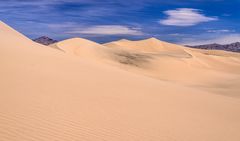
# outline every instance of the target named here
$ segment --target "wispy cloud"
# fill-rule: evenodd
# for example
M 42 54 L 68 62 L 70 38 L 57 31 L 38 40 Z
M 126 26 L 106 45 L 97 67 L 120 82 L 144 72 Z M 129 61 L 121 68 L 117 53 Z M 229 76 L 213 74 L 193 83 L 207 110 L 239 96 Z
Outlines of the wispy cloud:
M 199 23 L 213 21 L 218 20 L 218 18 L 216 17 L 208 17 L 201 13 L 201 11 L 197 9 L 189 8 L 177 8 L 179 9 L 171 10 L 164 11 L 164 15 L 165 13 L 168 17 L 165 19 L 159 21 L 160 23 L 164 25 L 175 26 L 191 26 L 199 24 Z
M 180 37 L 185 35 L 184 34 L 176 33 L 170 33 L 172 34 L 168 34 L 168 35 L 176 37 Z
M 68 31 L 67 33 L 74 34 L 81 34 L 98 35 L 143 35 L 143 33 L 139 30 L 141 29 L 135 28 L 131 28 L 126 26 L 120 25 L 95 25 L 97 26 L 87 27 L 89 28 L 73 29 L 72 31 Z
M 225 29 L 221 29 L 219 30 L 207 30 L 208 33 L 223 33 L 236 32 L 233 30 Z

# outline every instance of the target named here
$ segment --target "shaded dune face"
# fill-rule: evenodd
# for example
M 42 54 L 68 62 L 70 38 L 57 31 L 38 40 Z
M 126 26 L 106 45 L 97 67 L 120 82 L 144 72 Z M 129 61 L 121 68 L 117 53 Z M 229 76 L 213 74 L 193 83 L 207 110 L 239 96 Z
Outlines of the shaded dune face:
M 169 51 L 167 45 L 158 47 L 153 45 L 151 51 L 146 48 L 138 50 L 136 45 L 134 50 L 118 46 L 118 48 L 102 45 L 83 39 L 77 38 L 71 39 L 55 44 L 56 49 L 37 44 L 0 21 L 0 137 L 0 141 L 47 141 L 51 140 L 62 141 L 97 141 L 101 140 L 108 141 L 170 141 L 239 141 L 240 120 L 239 79 L 239 60 L 238 55 L 226 52 L 206 54 L 198 50 L 192 50 L 179 46 L 174 46 Z M 190 84 L 186 87 L 183 82 Z

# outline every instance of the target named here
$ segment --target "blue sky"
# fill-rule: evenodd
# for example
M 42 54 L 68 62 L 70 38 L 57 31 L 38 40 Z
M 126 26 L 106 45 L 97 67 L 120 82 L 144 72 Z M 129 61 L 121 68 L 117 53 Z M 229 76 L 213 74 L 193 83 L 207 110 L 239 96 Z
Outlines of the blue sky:
M 101 43 L 120 39 L 124 38 L 134 40 L 155 37 L 162 40 L 182 44 L 191 44 L 220 43 L 229 43 L 237 41 L 240 41 L 240 0 L 127 0 L 42 0 L 0 0 L 0 19 L 24 34 L 31 38 L 35 38 L 40 36 L 45 35 L 58 40 L 74 37 L 81 37 L 96 41 Z

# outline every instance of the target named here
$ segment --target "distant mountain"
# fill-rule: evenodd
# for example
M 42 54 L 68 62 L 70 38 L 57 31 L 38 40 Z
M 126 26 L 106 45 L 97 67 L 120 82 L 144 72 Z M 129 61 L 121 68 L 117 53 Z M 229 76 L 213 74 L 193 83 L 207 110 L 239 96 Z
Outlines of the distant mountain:
M 216 50 L 222 50 L 236 52 L 240 52 L 240 42 L 236 42 L 236 43 L 221 45 L 222 44 L 215 44 L 217 43 L 213 44 L 200 45 L 194 46 L 186 46 L 188 47 L 201 49 Z
M 33 41 L 34 41 L 41 44 L 46 45 L 48 45 L 58 42 L 58 41 L 50 38 L 46 36 L 43 36 L 36 39 L 33 39 Z

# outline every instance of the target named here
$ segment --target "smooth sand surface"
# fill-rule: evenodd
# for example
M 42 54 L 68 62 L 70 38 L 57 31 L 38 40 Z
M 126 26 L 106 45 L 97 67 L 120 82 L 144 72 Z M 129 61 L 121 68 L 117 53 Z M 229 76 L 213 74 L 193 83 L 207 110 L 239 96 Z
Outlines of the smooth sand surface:
M 145 60 L 146 61 L 134 68 L 128 69 L 129 70 L 150 76 L 161 80 L 173 82 L 182 85 L 193 87 L 204 90 L 212 92 L 216 94 L 222 94 L 227 96 L 240 97 L 240 54 L 231 52 L 212 50 L 201 50 L 188 48 L 181 46 L 168 43 L 152 38 L 149 39 L 138 41 L 121 40 L 105 44 L 104 45 L 111 48 L 126 50 L 130 53 L 137 54 L 145 56 Z
M 123 40 L 102 45 L 84 39 L 76 38 L 60 42 L 54 45 L 63 51 L 40 45 L 32 41 L 3 23 L 0 23 L 0 73 L 1 77 L 0 86 L 0 141 L 7 141 L 240 141 L 240 128 L 239 69 L 240 55 L 226 52 L 214 52 L 208 53 L 197 50 L 190 49 L 152 39 L 141 41 L 129 41 Z

